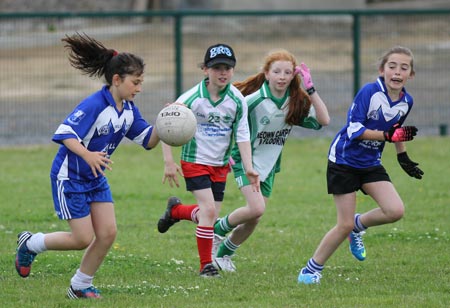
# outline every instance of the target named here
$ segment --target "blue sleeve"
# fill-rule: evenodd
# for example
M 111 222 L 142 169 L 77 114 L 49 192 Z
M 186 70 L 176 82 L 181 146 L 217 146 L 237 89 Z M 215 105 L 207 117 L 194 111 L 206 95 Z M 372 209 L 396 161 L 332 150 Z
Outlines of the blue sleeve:
M 126 137 L 136 143 L 148 150 L 151 150 L 147 146 L 150 138 L 153 131 L 153 127 L 143 118 L 139 111 L 138 107 L 133 104 L 132 106 L 133 110 L 134 120 L 130 128 L 127 132 Z

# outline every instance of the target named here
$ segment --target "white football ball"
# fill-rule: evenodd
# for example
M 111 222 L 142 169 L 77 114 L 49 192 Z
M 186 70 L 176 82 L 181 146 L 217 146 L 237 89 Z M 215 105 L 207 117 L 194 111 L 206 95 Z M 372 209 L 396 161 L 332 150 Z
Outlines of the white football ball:
M 180 146 L 185 144 L 193 138 L 197 129 L 197 122 L 192 110 L 183 105 L 175 104 L 171 104 L 162 109 L 159 113 L 156 120 L 156 127 L 158 135 L 163 142 L 171 146 Z

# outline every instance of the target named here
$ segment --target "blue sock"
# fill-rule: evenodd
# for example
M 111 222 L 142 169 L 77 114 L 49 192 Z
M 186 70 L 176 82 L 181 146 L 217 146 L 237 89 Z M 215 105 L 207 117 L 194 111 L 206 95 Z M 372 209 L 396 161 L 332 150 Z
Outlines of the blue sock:
M 360 220 L 360 214 L 355 214 L 354 221 L 354 227 L 353 232 L 358 233 L 367 229 L 367 227 L 362 224 Z
M 306 266 L 306 270 L 307 272 L 312 274 L 316 272 L 321 272 L 323 270 L 324 266 L 325 265 L 321 265 L 315 262 L 313 258 L 310 258 Z

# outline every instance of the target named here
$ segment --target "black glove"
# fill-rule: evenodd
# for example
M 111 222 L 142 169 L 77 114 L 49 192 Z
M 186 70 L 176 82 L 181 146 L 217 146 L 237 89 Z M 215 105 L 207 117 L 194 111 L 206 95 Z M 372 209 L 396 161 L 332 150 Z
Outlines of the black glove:
M 391 142 L 400 142 L 411 141 L 417 133 L 418 129 L 414 126 L 407 126 L 401 127 L 397 124 L 396 124 L 387 131 L 384 132 L 384 137 L 386 141 Z
M 410 176 L 418 179 L 422 179 L 422 176 L 424 173 L 421 169 L 417 167 L 419 164 L 413 161 L 411 161 L 407 154 L 407 152 L 397 153 L 397 158 L 400 165 L 405 172 Z

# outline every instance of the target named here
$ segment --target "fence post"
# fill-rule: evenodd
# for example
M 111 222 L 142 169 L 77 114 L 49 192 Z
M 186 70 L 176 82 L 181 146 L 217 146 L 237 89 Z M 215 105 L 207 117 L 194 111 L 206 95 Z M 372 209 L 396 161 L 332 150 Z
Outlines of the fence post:
M 447 124 L 440 124 L 439 127 L 439 135 L 442 136 L 446 136 L 447 134 L 447 128 L 448 128 Z
M 360 16 L 357 12 L 352 14 L 353 18 L 353 66 L 354 64 L 353 71 L 353 90 L 355 96 L 360 87 Z
M 175 68 L 176 72 L 175 73 L 176 77 L 175 82 L 176 97 L 172 100 L 174 100 L 181 95 L 183 87 L 182 76 L 182 66 L 183 68 L 182 53 L 183 44 L 182 39 L 182 19 L 183 15 L 178 12 L 174 14 L 175 21 L 174 24 L 174 37 L 175 57 L 175 61 L 176 65 Z

